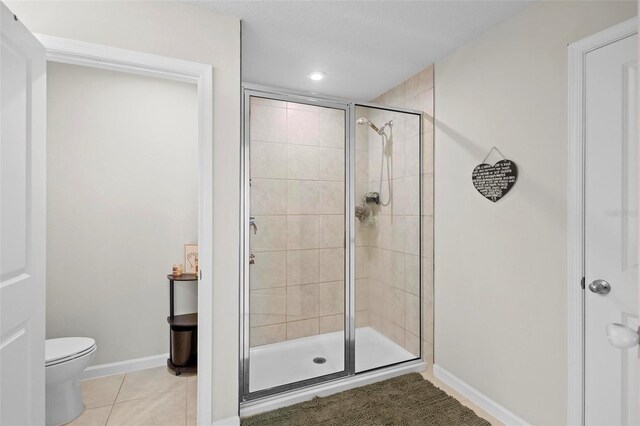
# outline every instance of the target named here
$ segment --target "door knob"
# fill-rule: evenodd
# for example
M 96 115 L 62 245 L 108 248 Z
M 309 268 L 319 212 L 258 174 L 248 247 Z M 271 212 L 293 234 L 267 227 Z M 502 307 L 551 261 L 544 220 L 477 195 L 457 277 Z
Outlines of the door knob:
M 611 286 L 610 285 L 607 281 L 600 279 L 596 280 L 595 280 L 591 283 L 588 285 L 590 291 L 597 294 L 604 295 L 608 294 L 611 290 Z

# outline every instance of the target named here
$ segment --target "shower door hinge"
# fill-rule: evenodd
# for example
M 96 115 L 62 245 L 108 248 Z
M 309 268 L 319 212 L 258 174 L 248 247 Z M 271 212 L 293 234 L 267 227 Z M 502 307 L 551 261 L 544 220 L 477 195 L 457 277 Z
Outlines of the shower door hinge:
M 580 284 L 582 289 L 584 290 L 585 288 L 585 277 L 583 277 L 581 278 L 581 282 Z

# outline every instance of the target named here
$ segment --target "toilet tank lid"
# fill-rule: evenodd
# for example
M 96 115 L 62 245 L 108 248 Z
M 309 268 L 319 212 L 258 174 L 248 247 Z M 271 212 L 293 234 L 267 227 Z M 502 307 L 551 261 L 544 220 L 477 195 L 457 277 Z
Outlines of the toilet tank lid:
M 45 360 L 48 362 L 66 358 L 88 350 L 95 345 L 95 339 L 84 337 L 68 337 L 66 338 L 47 339 L 45 342 Z

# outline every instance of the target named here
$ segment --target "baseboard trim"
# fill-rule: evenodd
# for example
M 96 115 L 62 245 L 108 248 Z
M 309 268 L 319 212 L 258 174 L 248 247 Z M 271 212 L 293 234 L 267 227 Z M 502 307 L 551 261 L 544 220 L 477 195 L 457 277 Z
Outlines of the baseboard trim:
M 231 417 L 212 422 L 212 426 L 239 426 L 240 424 L 240 417 L 238 416 L 233 416 L 235 417 Z
M 507 426 L 516 425 L 521 426 L 530 425 L 529 423 L 488 397 L 440 366 L 436 364 L 433 367 L 434 375 L 443 382 L 464 396 Z
M 91 366 L 85 369 L 80 379 L 87 379 L 110 375 L 126 373 L 166 365 L 166 361 L 168 357 L 168 353 L 153 356 L 134 359 L 117 362 Z

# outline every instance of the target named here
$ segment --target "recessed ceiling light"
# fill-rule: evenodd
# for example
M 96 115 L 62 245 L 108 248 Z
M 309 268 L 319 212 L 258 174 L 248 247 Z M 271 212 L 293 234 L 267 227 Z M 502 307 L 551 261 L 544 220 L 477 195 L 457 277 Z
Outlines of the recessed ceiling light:
M 318 81 L 322 80 L 325 76 L 326 75 L 322 72 L 318 71 L 313 71 L 315 72 L 310 73 L 308 77 L 312 80 L 317 81 Z

